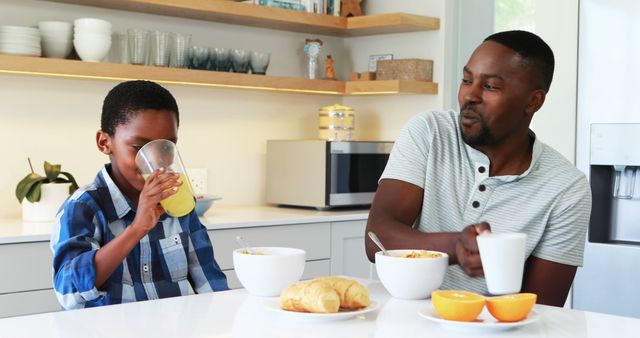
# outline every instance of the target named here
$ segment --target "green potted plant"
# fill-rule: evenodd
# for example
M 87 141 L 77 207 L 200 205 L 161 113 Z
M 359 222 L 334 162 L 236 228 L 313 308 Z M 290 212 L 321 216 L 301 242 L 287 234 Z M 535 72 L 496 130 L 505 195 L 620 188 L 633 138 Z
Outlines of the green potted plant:
M 24 177 L 17 185 L 15 193 L 18 200 L 22 205 L 23 220 L 30 222 L 49 222 L 53 221 L 59 208 L 68 196 L 79 188 L 74 178 L 70 173 L 61 171 L 61 164 L 52 164 L 46 161 L 44 163 L 45 177 L 34 172 L 30 159 L 28 159 L 31 172 Z

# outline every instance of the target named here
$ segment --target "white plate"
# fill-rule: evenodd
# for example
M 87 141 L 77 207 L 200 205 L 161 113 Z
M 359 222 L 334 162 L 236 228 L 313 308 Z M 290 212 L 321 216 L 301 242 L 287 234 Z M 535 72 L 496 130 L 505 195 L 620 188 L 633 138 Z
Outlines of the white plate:
M 518 327 L 526 326 L 539 320 L 540 316 L 537 312 L 531 311 L 526 319 L 518 322 L 501 322 L 496 320 L 485 308 L 474 322 L 465 322 L 446 320 L 441 318 L 432 306 L 418 311 L 420 316 L 429 320 L 439 323 L 443 326 L 448 328 L 469 331 L 497 331 L 506 330 Z
M 306 321 L 322 322 L 329 321 L 337 321 L 349 319 L 361 315 L 372 312 L 378 309 L 379 305 L 378 303 L 372 301 L 368 307 L 359 310 L 349 311 L 343 311 L 336 313 L 313 313 L 289 311 L 280 308 L 280 303 L 278 298 L 264 300 L 265 309 L 278 313 L 283 317 L 286 317 L 297 320 Z

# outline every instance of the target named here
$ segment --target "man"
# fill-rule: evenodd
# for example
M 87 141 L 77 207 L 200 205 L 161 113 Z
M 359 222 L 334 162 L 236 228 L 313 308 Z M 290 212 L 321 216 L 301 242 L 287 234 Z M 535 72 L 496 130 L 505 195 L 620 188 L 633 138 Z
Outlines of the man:
M 582 264 L 584 240 L 591 209 L 591 193 L 584 175 L 553 149 L 539 141 L 529 127 L 533 115 L 543 104 L 552 80 L 554 64 L 553 52 L 545 42 L 534 34 L 522 31 L 510 31 L 492 34 L 475 50 L 465 67 L 458 97 L 461 111 L 423 113 L 410 120 L 400 133 L 380 182 L 371 210 L 366 231 L 374 231 L 388 249 L 427 249 L 445 252 L 450 256 L 450 266 L 441 288 L 466 290 L 487 293 L 475 236 L 485 231 L 502 232 L 523 232 L 527 234 L 526 258 L 522 290 L 538 294 L 538 303 L 560 306 L 564 304 L 578 265 Z M 368 258 L 373 261 L 376 247 L 367 237 L 366 247 Z

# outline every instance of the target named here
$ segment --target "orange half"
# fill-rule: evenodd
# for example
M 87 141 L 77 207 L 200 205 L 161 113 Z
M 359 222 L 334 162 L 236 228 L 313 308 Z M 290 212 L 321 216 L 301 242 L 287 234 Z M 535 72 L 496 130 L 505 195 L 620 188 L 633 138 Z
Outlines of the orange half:
M 469 322 L 474 321 L 483 309 L 485 304 L 485 299 L 482 295 L 472 292 L 457 290 L 435 290 L 431 295 L 432 303 L 437 313 L 444 319 L 448 320 Z
M 506 295 L 486 298 L 486 304 L 491 315 L 500 321 L 505 322 L 516 322 L 525 319 L 533 307 L 537 299 L 537 295 L 532 293 L 520 293 L 518 294 Z

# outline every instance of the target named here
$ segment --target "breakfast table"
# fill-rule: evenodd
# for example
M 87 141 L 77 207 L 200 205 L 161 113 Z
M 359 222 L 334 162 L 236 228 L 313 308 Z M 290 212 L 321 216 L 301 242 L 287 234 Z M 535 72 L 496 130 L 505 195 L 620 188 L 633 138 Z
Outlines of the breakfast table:
M 0 319 L 0 337 L 55 337 L 59 338 L 90 337 L 221 337 L 332 337 L 427 337 L 431 338 L 446 337 L 581 337 L 637 337 L 640 330 L 640 319 L 616 316 L 541 305 L 536 305 L 525 324 L 520 324 L 508 329 L 498 327 L 498 323 L 478 322 L 464 324 L 456 323 L 441 323 L 434 317 L 430 300 L 403 300 L 392 298 L 378 281 L 357 279 L 368 287 L 373 302 L 371 307 L 354 316 L 343 313 L 320 317 L 315 314 L 288 312 L 277 309 L 278 298 L 258 297 L 250 295 L 244 289 L 109 306 L 98 308 L 66 311 Z

